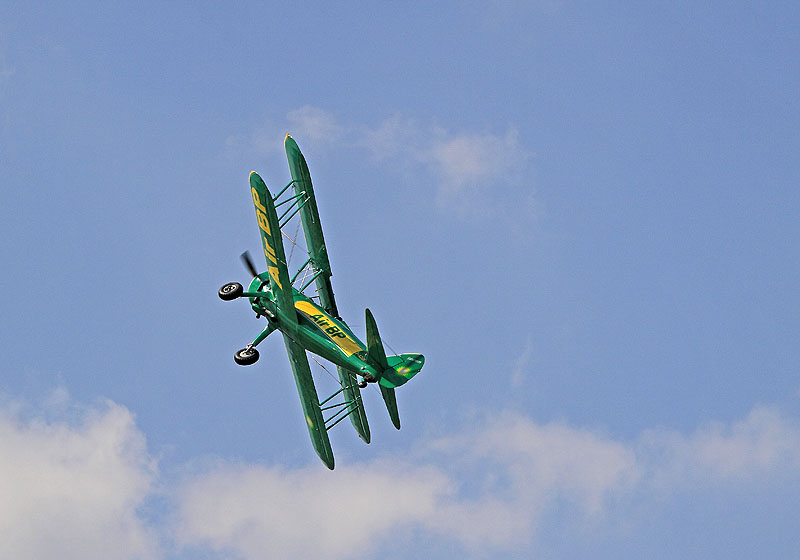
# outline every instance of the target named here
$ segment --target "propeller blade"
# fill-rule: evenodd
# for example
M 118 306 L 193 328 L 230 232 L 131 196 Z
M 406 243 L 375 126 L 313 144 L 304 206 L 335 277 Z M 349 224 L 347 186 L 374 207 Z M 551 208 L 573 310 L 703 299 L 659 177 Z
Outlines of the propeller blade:
M 254 277 L 258 276 L 258 273 L 251 259 L 248 251 L 246 251 L 241 254 L 241 258 L 245 266 L 250 273 Z

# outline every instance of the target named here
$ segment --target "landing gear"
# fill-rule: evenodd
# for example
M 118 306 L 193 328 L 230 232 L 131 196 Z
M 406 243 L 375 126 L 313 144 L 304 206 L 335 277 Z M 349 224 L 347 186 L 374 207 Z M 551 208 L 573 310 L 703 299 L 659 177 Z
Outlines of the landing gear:
M 251 346 L 247 346 L 246 348 L 237 351 L 234 355 L 234 360 L 237 364 L 242 366 L 254 364 L 259 358 L 259 354 L 255 347 Z
M 374 382 L 376 381 L 375 377 L 371 374 L 366 372 L 363 376 L 363 382 L 370 383 Z
M 357 385 L 358 385 L 359 388 L 362 389 L 366 388 L 368 384 L 366 381 L 362 380 L 363 381 L 359 381 Z
M 242 285 L 235 282 L 224 284 L 219 290 L 218 294 L 221 299 L 226 301 L 230 301 L 238 298 L 242 295 L 244 290 Z

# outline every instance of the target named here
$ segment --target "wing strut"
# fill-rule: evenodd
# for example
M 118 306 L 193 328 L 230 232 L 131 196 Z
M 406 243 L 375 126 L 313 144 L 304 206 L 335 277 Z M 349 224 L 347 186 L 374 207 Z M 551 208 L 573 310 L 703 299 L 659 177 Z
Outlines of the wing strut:
M 342 387 L 342 388 L 320 403 L 320 410 L 324 412 L 328 410 L 337 410 L 334 414 L 325 420 L 325 426 L 327 431 L 328 431 L 345 418 L 357 411 L 357 406 L 352 406 L 358 403 L 354 400 L 347 400 L 327 406 L 323 406 L 335 397 L 345 392 L 346 387 Z

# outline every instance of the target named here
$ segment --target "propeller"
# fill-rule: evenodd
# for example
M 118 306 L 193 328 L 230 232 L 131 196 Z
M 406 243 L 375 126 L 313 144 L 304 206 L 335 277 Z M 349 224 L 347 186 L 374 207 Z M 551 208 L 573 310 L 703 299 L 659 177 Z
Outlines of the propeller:
M 241 258 L 245 266 L 250 273 L 253 277 L 257 277 L 258 273 L 251 259 L 248 251 L 246 251 L 241 254 Z

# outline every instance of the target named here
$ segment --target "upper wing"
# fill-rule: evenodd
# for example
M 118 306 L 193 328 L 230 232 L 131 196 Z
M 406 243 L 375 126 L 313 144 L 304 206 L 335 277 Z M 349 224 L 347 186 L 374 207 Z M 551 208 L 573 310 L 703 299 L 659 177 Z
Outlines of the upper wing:
M 289 277 L 285 254 L 281 237 L 281 232 L 273 199 L 261 177 L 254 170 L 250 175 L 251 192 L 257 218 L 270 279 L 270 287 L 275 295 L 279 310 L 292 319 L 296 320 L 296 316 L 291 281 Z
M 322 307 L 331 314 L 338 315 L 330 281 L 331 271 L 310 175 L 306 161 L 293 138 L 287 134 L 285 141 L 285 146 L 294 190 L 299 199 L 305 201 L 300 211 L 301 219 L 309 255 L 315 273 L 319 272 L 315 280 Z
M 300 210 L 300 214 L 310 260 L 316 275 L 315 282 L 317 292 L 320 298 L 320 305 L 329 313 L 337 317 L 339 315 L 330 279 L 332 274 L 310 175 L 306 161 L 294 139 L 288 134 L 285 139 L 285 147 L 295 194 L 299 200 L 305 201 Z M 346 400 L 354 402 L 357 409 L 350 415 L 351 422 L 359 435 L 365 442 L 370 443 L 370 432 L 360 390 L 353 375 L 343 368 L 338 367 L 340 382 L 344 390 Z
M 284 341 L 293 371 L 305 418 L 312 444 L 316 452 L 325 465 L 330 469 L 334 469 L 334 459 L 318 397 L 305 351 L 299 344 L 284 334 Z

